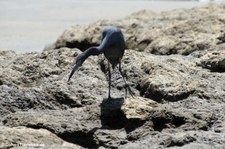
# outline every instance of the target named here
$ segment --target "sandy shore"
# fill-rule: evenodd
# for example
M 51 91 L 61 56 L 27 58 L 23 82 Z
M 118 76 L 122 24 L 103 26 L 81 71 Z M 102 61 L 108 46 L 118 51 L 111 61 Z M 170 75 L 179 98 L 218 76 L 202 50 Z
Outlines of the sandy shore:
M 44 46 L 55 41 L 58 36 L 67 28 L 75 24 L 87 24 L 96 21 L 100 19 L 119 19 L 124 17 L 134 12 L 144 9 L 149 9 L 155 11 L 163 11 L 180 8 L 189 8 L 205 4 L 206 3 L 182 1 L 184 2 L 159 1 L 157 2 L 141 0 L 142 1 L 130 0 L 124 0 L 120 1 L 108 0 L 107 1 L 101 0 L 87 0 L 83 1 L 79 0 L 67 0 L 63 1 L 57 0 L 44 0 L 34 1 L 22 0 L 18 1 L 14 0 L 7 1 L 0 1 L 1 8 L 0 11 L 0 48 L 13 50 L 19 53 L 23 52 L 38 51 L 43 50 Z

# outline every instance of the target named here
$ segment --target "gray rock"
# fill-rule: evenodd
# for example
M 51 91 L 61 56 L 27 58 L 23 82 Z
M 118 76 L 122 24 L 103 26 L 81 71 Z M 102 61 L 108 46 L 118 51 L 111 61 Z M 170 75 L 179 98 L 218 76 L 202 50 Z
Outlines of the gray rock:
M 209 53 L 208 53 L 202 57 L 202 58 L 199 64 L 201 67 L 211 70 L 213 72 L 225 72 L 225 50 L 221 50 L 223 51 L 213 51 Z
M 50 144 L 49 148 L 54 148 L 54 142 L 62 148 L 179 148 L 223 148 L 225 143 L 225 74 L 224 53 L 225 45 L 224 40 L 225 5 L 210 4 L 203 7 L 188 9 L 183 9 L 158 13 L 146 10 L 135 13 L 121 20 L 112 21 L 104 20 L 88 25 L 77 25 L 66 30 L 53 44 L 49 45 L 40 53 L 33 53 L 17 54 L 12 51 L 0 50 L 0 129 L 0 144 L 41 143 Z M 68 76 L 76 56 L 90 46 L 94 46 L 100 43 L 101 30 L 108 25 L 115 25 L 121 28 L 125 35 L 127 46 L 122 62 L 122 71 L 135 95 L 134 99 L 129 96 L 125 98 L 124 84 L 117 67 L 112 73 L 112 99 L 108 101 L 108 85 L 107 62 L 103 56 L 95 56 L 88 58 L 68 83 Z
M 57 40 L 53 45 L 54 48 L 67 47 L 73 48 L 75 47 L 84 50 L 89 46 L 96 45 L 100 43 L 100 34 L 101 28 L 112 24 L 117 26 L 121 28 L 125 33 L 127 48 L 132 49 L 139 51 L 144 51 L 156 54 L 168 55 L 173 54 L 177 54 L 188 55 L 194 51 L 201 50 L 206 50 L 210 49 L 216 45 L 224 43 L 224 32 L 223 28 L 225 27 L 224 20 L 225 20 L 224 15 L 225 11 L 223 5 L 219 6 L 215 4 L 211 4 L 200 8 L 195 8 L 187 10 L 173 10 L 175 11 L 157 13 L 150 11 L 145 10 L 133 14 L 129 16 L 122 20 L 111 21 L 105 20 L 99 21 L 90 25 L 74 26 L 65 31 Z
M 17 127 L 11 128 L 3 126 L 0 126 L 0 148 L 33 148 L 52 149 L 56 148 L 67 149 L 78 149 L 83 148 L 77 145 L 66 142 L 59 138 L 54 134 L 44 129 L 34 129 L 23 127 Z

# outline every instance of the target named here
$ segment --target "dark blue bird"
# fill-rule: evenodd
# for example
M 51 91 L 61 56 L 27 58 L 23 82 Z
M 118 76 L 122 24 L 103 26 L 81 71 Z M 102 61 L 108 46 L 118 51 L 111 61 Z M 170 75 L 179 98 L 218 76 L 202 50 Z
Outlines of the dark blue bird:
M 76 62 L 72 69 L 71 73 L 70 73 L 68 81 L 69 81 L 74 73 L 83 63 L 89 56 L 94 55 L 98 55 L 104 53 L 104 55 L 107 59 L 109 63 L 108 64 L 109 68 L 108 66 L 109 74 L 108 72 L 109 78 L 109 91 L 108 98 L 111 98 L 110 94 L 111 82 L 111 76 L 110 65 L 111 63 L 113 70 L 115 67 L 115 66 L 119 64 L 119 71 L 125 83 L 126 87 L 133 98 L 133 93 L 130 88 L 123 76 L 121 69 L 121 60 L 124 54 L 125 48 L 125 42 L 124 37 L 122 32 L 119 28 L 112 26 L 108 26 L 110 27 L 107 27 L 103 30 L 101 43 L 99 46 L 95 47 L 91 47 L 86 50 L 77 56 Z

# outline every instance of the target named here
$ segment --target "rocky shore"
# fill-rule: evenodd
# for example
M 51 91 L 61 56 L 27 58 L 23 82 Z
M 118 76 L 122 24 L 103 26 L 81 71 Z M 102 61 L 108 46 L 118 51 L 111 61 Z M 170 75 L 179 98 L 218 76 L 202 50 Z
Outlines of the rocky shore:
M 0 148 L 16 148 L 20 147 L 43 148 L 60 148 L 64 149 L 71 148 L 119 148 L 123 149 L 138 148 L 169 148 L 173 149 L 178 148 L 193 149 L 204 148 L 224 148 L 225 142 L 225 4 L 212 4 L 201 7 L 190 9 L 181 9 L 158 13 L 146 10 L 135 13 L 121 20 L 103 20 L 87 25 L 76 25 L 66 30 L 53 44 L 49 45 L 40 53 L 35 52 L 31 53 L 20 54 L 7 50 L 0 50 Z M 124 83 L 116 68 L 112 75 L 112 100 L 108 100 L 107 65 L 103 55 L 90 57 L 73 77 L 69 83 L 67 81 L 69 73 L 77 55 L 88 47 L 98 45 L 100 41 L 101 32 L 104 26 L 114 25 L 120 27 L 124 33 L 126 41 L 126 50 L 122 62 L 122 69 L 135 95 L 134 99 L 130 97 L 125 98 Z

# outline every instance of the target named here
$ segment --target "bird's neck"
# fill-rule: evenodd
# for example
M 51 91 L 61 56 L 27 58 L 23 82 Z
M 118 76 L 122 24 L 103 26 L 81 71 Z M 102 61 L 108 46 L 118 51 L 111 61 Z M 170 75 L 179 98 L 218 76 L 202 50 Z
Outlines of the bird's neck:
M 92 55 L 97 55 L 101 54 L 101 52 L 98 47 L 92 47 L 88 48 L 88 49 L 84 51 L 84 56 L 85 54 L 86 58 Z

